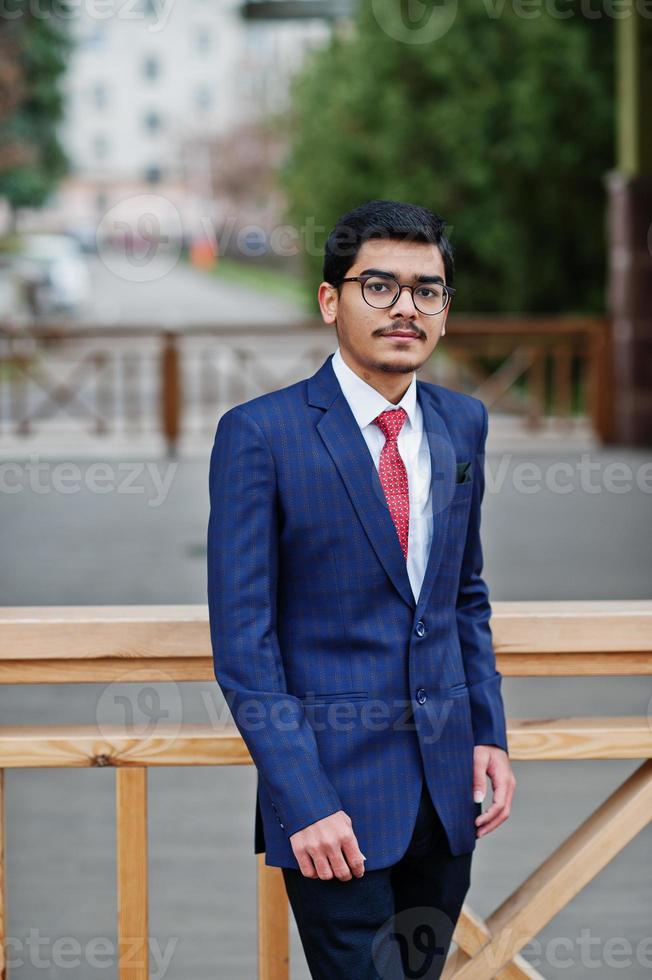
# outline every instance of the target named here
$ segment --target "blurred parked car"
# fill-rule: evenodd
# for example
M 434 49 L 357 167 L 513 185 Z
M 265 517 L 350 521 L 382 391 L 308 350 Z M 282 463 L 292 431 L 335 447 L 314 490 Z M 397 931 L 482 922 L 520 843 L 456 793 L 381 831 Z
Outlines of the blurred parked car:
M 20 249 L 14 259 L 14 273 L 18 279 L 27 305 L 31 314 L 35 316 L 46 316 L 59 313 L 79 316 L 90 299 L 90 277 L 86 259 L 78 242 L 70 236 L 55 234 L 27 234 L 22 237 Z

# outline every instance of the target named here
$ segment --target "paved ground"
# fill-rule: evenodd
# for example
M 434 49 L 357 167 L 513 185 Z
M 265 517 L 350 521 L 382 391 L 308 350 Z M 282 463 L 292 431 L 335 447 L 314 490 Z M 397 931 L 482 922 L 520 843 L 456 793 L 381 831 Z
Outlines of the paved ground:
M 24 468 L 13 474 L 26 488 L 16 493 L 0 493 L 3 557 L 0 569 L 2 605 L 205 602 L 205 536 L 208 511 L 207 457 L 175 463 L 124 457 L 108 461 L 109 493 L 91 493 L 87 458 L 67 474 L 65 493 L 53 466 L 40 471 L 38 485 Z M 629 468 L 631 480 L 642 479 L 649 452 L 589 450 L 592 475 L 587 477 L 585 448 L 539 446 L 531 453 L 515 442 L 498 446 L 495 442 L 487 464 L 488 481 L 483 520 L 487 579 L 493 599 L 558 598 L 642 598 L 650 596 L 650 526 L 652 495 L 637 488 L 613 493 L 614 462 Z M 151 889 L 150 934 L 172 958 L 167 969 L 152 968 L 152 980 L 255 980 L 255 867 L 253 855 L 254 772 L 250 769 L 164 769 L 151 771 L 149 800 Z M 109 771 L 27 771 L 6 774 L 9 955 L 24 961 L 11 970 L 12 980 L 116 977 L 115 964 L 102 971 L 93 967 L 91 940 L 114 942 L 115 891 L 113 773 Z M 652 976 L 650 861 L 652 838 L 648 828 L 542 932 L 538 968 L 546 978 L 625 977 L 638 980 Z M 519 788 L 509 823 L 478 843 L 468 901 L 481 914 L 489 914 L 536 865 L 638 765 L 632 762 L 515 763 Z M 645 714 L 652 691 L 649 681 L 569 679 L 503 682 L 509 716 L 619 713 Z M 80 685 L 66 691 L 44 686 L 0 689 L 2 723 L 92 722 L 108 694 L 98 685 Z M 159 691 L 175 717 L 207 721 L 222 703 L 217 684 L 193 684 L 178 692 Z M 294 929 L 292 980 L 309 978 Z M 70 943 L 58 957 L 54 941 L 73 936 L 81 945 L 81 965 L 73 968 L 74 950 Z M 539 467 L 529 472 L 530 493 L 523 493 L 521 463 Z M 116 963 L 109 945 L 97 961 Z M 555 482 L 572 486 L 570 492 L 555 492 Z M 131 472 L 131 493 L 120 482 Z M 125 468 L 135 463 L 143 467 L 138 475 Z M 32 949 L 24 945 L 32 929 Z
M 240 284 L 227 282 L 201 272 L 176 257 L 169 260 L 161 253 L 141 264 L 130 262 L 124 254 L 108 251 L 101 256 L 87 256 L 91 285 L 91 294 L 87 306 L 79 315 L 80 322 L 95 325 L 123 323 L 181 327 L 209 323 L 259 323 L 274 328 L 303 320 L 304 316 L 293 302 L 252 290 Z M 12 292 L 8 275 L 0 273 L 0 317 L 9 315 L 15 309 L 15 296 Z
M 165 326 L 188 326 L 203 323 L 261 323 L 275 329 L 282 325 L 298 322 L 305 318 L 292 302 L 263 292 L 257 293 L 236 283 L 230 283 L 205 274 L 180 260 L 171 267 L 164 257 L 152 261 L 145 269 L 146 278 L 118 253 L 110 253 L 103 259 L 94 256 L 90 261 L 94 298 L 91 310 L 91 322 L 154 323 Z

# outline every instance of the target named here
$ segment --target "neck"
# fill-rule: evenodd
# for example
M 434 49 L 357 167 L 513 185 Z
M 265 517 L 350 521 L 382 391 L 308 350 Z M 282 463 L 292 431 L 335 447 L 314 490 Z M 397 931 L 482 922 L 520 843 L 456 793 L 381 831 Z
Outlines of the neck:
M 402 372 L 375 370 L 356 362 L 347 351 L 340 347 L 340 353 L 343 360 L 351 370 L 393 404 L 398 404 L 404 395 L 412 381 L 414 374 L 413 370 L 407 374 Z

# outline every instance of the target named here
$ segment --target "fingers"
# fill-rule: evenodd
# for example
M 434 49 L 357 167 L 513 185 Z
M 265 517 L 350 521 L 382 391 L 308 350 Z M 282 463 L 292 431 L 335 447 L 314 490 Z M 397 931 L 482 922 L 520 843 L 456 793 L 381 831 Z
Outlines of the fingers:
M 474 761 L 473 786 L 473 797 L 475 802 L 482 802 L 486 795 L 486 760 L 481 759 L 478 752 L 476 753 Z
M 360 878 L 364 875 L 365 867 L 364 869 L 365 857 L 361 852 L 355 835 L 351 831 L 350 836 L 346 836 L 342 844 L 342 850 L 347 864 L 354 876 Z
M 325 880 L 335 877 L 342 881 L 349 880 L 353 877 L 340 849 L 339 851 L 331 851 L 326 854 L 313 855 L 313 861 L 316 865 L 319 877 Z
M 320 879 L 327 880 L 334 877 L 342 881 L 350 880 L 354 877 L 361 878 L 364 873 L 364 858 L 360 851 L 356 838 L 352 830 L 347 830 L 338 839 L 330 844 L 326 844 L 314 851 L 310 852 L 310 856 L 315 867 L 317 875 Z
M 494 775 L 492 780 L 493 788 L 493 796 L 491 805 L 481 814 L 476 819 L 477 837 L 485 836 L 503 823 L 510 815 L 515 786 L 515 778 L 509 765 L 506 769 L 502 769 Z
M 319 876 L 310 856 L 306 851 L 300 855 L 296 855 L 300 870 L 303 876 L 307 878 L 318 878 Z
M 341 812 L 318 822 L 293 836 L 292 844 L 301 872 L 305 877 L 326 880 L 336 878 L 342 881 L 350 880 L 354 877 L 362 877 L 364 873 L 364 857 L 361 853 L 349 817 Z

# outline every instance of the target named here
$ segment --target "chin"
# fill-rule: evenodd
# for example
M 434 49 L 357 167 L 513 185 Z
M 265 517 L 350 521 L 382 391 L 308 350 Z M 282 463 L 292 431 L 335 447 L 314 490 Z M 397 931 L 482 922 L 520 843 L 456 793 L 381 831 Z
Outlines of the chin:
M 411 354 L 408 359 L 400 355 L 397 359 L 385 362 L 381 362 L 376 365 L 376 369 L 389 373 L 411 373 L 419 369 L 424 362 L 422 361 L 416 361 Z

